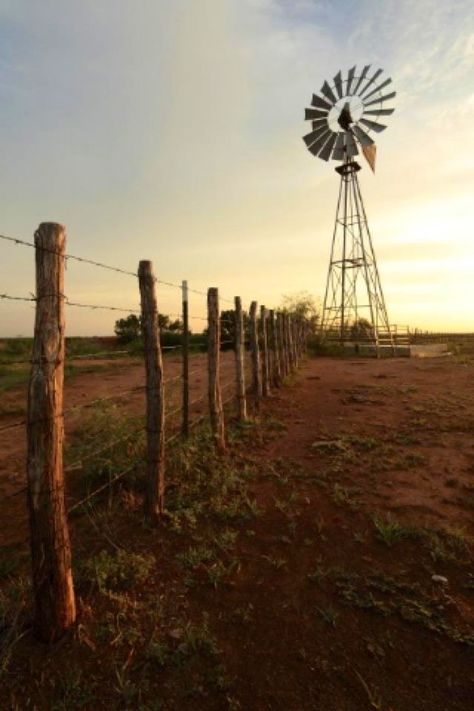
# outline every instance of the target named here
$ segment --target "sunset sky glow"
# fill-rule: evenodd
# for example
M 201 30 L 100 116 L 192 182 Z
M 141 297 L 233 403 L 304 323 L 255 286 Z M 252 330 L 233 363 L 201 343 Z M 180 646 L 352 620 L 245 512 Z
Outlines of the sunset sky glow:
M 473 162 L 474 146 L 474 6 L 471 0 L 218 0 L 65 0 L 0 0 L 0 133 L 2 217 L 0 233 L 30 240 L 39 221 L 57 221 L 67 225 L 68 251 L 135 271 L 140 259 L 152 259 L 159 278 L 179 283 L 183 278 L 199 290 L 218 285 L 226 298 L 241 295 L 246 308 L 252 298 L 271 307 L 280 303 L 282 295 L 307 290 L 320 300 L 324 291 L 338 187 L 334 161 L 328 164 L 310 156 L 300 137 L 307 132 L 303 110 L 325 79 L 356 64 L 383 67 L 394 82 L 396 110 L 379 138 L 376 175 L 365 164 L 360 178 L 391 322 L 436 330 L 474 330 Z M 71 300 L 138 308 L 138 286 L 133 278 L 70 262 L 66 275 L 66 292 Z M 33 251 L 0 241 L 0 292 L 24 296 L 34 291 Z M 68 308 L 68 335 L 112 334 L 115 313 Z M 31 335 L 33 318 L 31 304 L 0 301 L 0 335 Z M 159 305 L 163 312 L 179 311 L 180 292 L 164 287 L 159 290 Z M 205 299 L 194 295 L 190 304 L 193 315 L 204 315 Z

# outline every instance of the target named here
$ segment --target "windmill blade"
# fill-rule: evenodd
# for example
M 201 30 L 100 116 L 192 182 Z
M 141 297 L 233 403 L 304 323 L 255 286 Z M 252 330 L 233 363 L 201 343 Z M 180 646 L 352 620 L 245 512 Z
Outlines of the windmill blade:
M 353 91 L 353 94 L 357 94 L 358 90 L 365 78 L 369 70 L 371 65 L 370 64 L 365 66 L 364 66 L 363 70 L 359 78 L 358 79 Z
M 324 125 L 329 128 L 329 126 L 327 120 L 327 116 L 326 118 L 314 120 L 312 121 L 312 125 L 313 131 L 323 126 Z
M 363 111 L 363 114 L 372 115 L 390 115 L 394 112 L 395 108 L 391 108 L 385 109 L 381 108 L 379 109 L 367 110 Z
M 370 129 L 378 133 L 386 129 L 387 127 L 388 126 L 371 121 L 367 119 L 361 118 L 360 121 L 362 123 Z
M 372 77 L 365 86 L 363 90 L 360 92 L 359 96 L 362 97 L 363 95 L 367 90 L 383 71 L 383 69 L 378 69 Z
M 372 138 L 362 129 L 358 126 L 353 126 L 352 129 L 355 136 L 363 148 L 372 145 L 374 142 Z
M 387 100 L 394 98 L 396 96 L 396 92 L 392 92 L 392 93 L 386 95 L 378 98 L 379 99 L 373 99 L 369 102 L 365 103 L 364 99 L 363 101 L 365 107 L 373 105 L 378 103 L 382 103 Z
M 313 155 L 317 156 L 322 147 L 325 143 L 332 132 L 328 128 L 327 132 L 323 133 L 317 141 L 312 144 L 309 148 L 309 150 Z
M 358 154 L 358 149 L 355 140 L 351 132 L 346 132 L 346 153 L 348 157 L 352 157 Z
M 309 148 L 320 136 L 324 134 L 330 130 L 327 125 L 322 126 L 306 135 L 303 138 L 304 141 Z
M 337 102 L 337 98 L 336 96 L 329 85 L 327 81 L 325 81 L 320 91 L 333 105 Z
M 383 82 L 374 89 L 368 94 L 364 97 L 364 101 L 369 98 L 376 93 L 379 92 L 393 81 L 391 80 L 393 79 L 389 78 Z
M 332 157 L 333 160 L 344 160 L 344 151 L 345 135 L 346 134 L 342 133 L 337 134 L 337 135 Z
M 312 98 L 311 105 L 318 108 L 323 109 L 327 112 L 332 108 L 332 105 L 314 93 Z
M 322 160 L 328 161 L 331 155 L 332 150 L 336 141 L 338 134 L 333 133 L 329 138 L 322 149 L 319 154 L 319 158 L 324 159 Z
M 327 117 L 328 113 L 328 112 L 317 109 L 310 108 L 306 108 L 305 111 L 305 120 L 310 120 L 322 118 Z
M 357 66 L 355 66 L 350 69 L 348 73 L 348 77 L 346 87 L 346 92 L 345 94 L 346 96 L 350 95 L 351 86 L 354 78 L 356 67 Z
M 343 94 L 342 79 L 342 75 L 340 70 L 334 78 L 334 81 L 337 93 L 339 98 L 342 98 Z

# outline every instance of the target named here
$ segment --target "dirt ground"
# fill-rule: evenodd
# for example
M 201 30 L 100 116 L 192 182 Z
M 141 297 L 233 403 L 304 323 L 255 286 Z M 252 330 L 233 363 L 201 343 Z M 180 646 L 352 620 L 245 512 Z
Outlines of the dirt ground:
M 0 417 L 0 518 L 5 524 L 0 530 L 0 544 L 11 544 L 24 539 L 27 532 L 27 514 L 24 494 L 26 461 L 26 442 L 25 427 L 1 430 L 3 426 L 23 421 L 26 413 L 27 385 L 10 388 L 1 395 L 2 413 Z M 64 410 L 83 406 L 105 398 L 110 398 L 118 404 L 120 411 L 140 415 L 145 411 L 144 391 L 128 392 L 145 385 L 144 364 L 137 359 L 131 360 L 115 358 L 111 360 L 78 360 L 74 362 L 75 370 L 71 377 L 66 377 L 64 392 Z M 176 412 L 181 404 L 181 382 L 182 363 L 179 356 L 166 356 L 163 361 L 167 412 L 175 414 L 167 417 L 167 436 L 173 435 L 180 427 L 180 413 Z M 207 355 L 191 355 L 189 369 L 190 399 L 190 411 L 191 419 L 198 417 L 206 412 L 207 402 Z M 70 440 L 80 440 L 83 421 L 92 411 L 88 407 L 65 414 L 66 443 Z M 221 354 L 221 380 L 223 387 L 223 399 L 229 395 L 234 379 L 234 359 L 233 352 L 228 351 Z
M 241 474 L 239 485 L 247 515 L 231 517 L 227 509 L 199 509 L 198 524 L 185 529 L 172 526 L 148 533 L 129 523 L 136 510 L 109 525 L 115 541 L 125 540 L 134 552 L 154 551 L 154 570 L 118 614 L 111 599 L 81 592 L 81 633 L 59 647 L 45 648 L 27 636 L 18 644 L 6 678 L 5 697 L 13 701 L 4 708 L 177 709 L 360 711 L 468 711 L 474 707 L 474 573 L 473 569 L 474 503 L 474 361 L 458 359 L 316 359 L 309 359 L 292 380 L 265 400 L 257 422 L 231 441 L 227 457 Z M 161 603 L 159 660 L 150 661 L 150 642 L 137 641 L 129 630 L 152 591 Z M 72 669 L 80 656 L 80 675 L 72 691 L 55 681 L 60 669 Z M 107 639 L 98 628 L 108 614 L 117 623 Z M 190 636 L 190 624 L 205 619 L 199 636 Z M 27 677 L 29 704 L 18 680 Z M 53 688 L 56 706 L 49 705 Z

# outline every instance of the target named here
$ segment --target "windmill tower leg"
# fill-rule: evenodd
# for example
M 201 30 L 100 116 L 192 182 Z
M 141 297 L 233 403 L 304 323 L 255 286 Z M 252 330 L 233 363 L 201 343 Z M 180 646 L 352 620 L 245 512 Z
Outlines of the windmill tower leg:
M 321 335 L 342 345 L 347 342 L 353 342 L 357 347 L 360 342 L 371 345 L 378 357 L 382 347 L 391 346 L 392 354 L 394 346 L 370 232 L 357 175 L 360 167 L 357 162 L 348 159 L 335 169 L 341 176 L 335 223 L 332 243 L 321 325 Z

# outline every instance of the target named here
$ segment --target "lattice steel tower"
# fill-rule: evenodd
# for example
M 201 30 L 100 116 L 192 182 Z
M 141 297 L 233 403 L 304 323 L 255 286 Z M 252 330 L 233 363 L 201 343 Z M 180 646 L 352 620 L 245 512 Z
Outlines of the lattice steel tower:
M 321 325 L 321 331 L 325 338 L 345 342 L 365 343 L 373 344 L 378 355 L 380 347 L 389 347 L 393 350 L 393 337 L 389 322 L 374 251 L 358 179 L 361 166 L 353 158 L 359 153 L 358 144 L 371 167 L 375 169 L 376 146 L 369 133 L 383 131 L 387 127 L 377 121 L 379 116 L 393 114 L 394 108 L 384 108 L 384 102 L 394 97 L 396 93 L 382 94 L 382 90 L 390 83 L 391 79 L 377 83 L 382 70 L 377 70 L 372 77 L 367 77 L 371 65 L 366 65 L 358 76 L 354 66 L 343 80 L 341 72 L 336 75 L 332 86 L 325 81 L 319 95 L 313 94 L 312 107 L 305 110 L 305 120 L 311 120 L 313 130 L 303 138 L 310 152 L 326 161 L 331 158 L 343 162 L 336 169 L 340 176 L 340 185 Z

